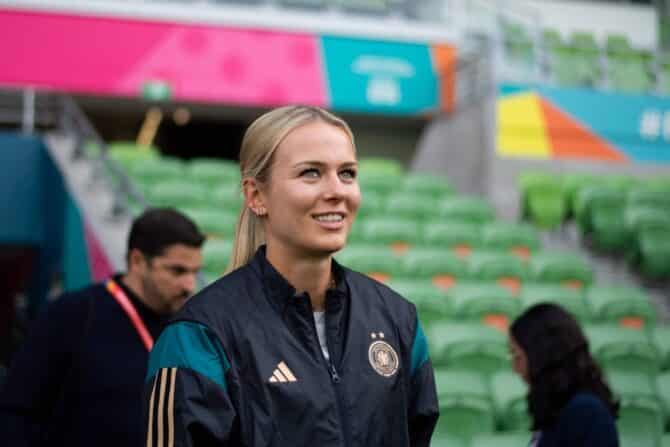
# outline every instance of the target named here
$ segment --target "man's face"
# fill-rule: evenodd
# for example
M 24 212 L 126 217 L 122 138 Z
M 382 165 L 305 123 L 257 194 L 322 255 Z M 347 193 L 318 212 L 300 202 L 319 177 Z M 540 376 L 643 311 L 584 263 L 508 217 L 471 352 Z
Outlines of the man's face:
M 154 310 L 161 314 L 172 314 L 179 310 L 189 297 L 194 293 L 196 285 L 196 274 L 200 270 L 202 263 L 201 249 L 181 244 L 175 244 L 165 249 L 161 255 L 146 260 L 140 272 L 144 297 Z

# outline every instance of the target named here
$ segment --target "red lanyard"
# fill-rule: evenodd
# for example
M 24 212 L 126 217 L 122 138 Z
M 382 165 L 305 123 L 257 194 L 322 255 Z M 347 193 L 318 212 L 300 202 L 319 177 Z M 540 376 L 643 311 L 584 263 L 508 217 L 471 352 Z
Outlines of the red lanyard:
M 153 348 L 154 342 L 153 338 L 147 329 L 139 314 L 121 287 L 112 280 L 111 279 L 106 282 L 106 288 L 118 303 L 127 315 L 133 325 L 146 348 L 148 352 Z

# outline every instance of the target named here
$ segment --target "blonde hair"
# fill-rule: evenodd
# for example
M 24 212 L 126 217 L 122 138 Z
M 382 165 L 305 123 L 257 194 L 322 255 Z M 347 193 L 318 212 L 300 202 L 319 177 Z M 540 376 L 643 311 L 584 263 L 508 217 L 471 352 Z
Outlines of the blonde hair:
M 347 133 L 355 149 L 353 133 L 346 122 L 340 118 L 318 107 L 293 105 L 277 108 L 270 111 L 257 118 L 249 127 L 245 133 L 242 143 L 239 157 L 242 183 L 246 178 L 252 178 L 261 183 L 265 183 L 269 180 L 272 161 L 274 153 L 282 141 L 291 131 L 301 126 L 318 120 L 341 129 Z M 248 263 L 259 247 L 265 243 L 265 235 L 263 222 L 243 203 L 237 223 L 231 258 L 226 273 L 234 270 Z

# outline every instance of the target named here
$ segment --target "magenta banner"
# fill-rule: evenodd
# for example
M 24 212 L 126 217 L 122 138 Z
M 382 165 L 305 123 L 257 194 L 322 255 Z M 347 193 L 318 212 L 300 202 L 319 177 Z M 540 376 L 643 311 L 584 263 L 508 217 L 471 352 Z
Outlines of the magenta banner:
M 0 10 L 0 85 L 21 87 L 30 86 L 71 92 L 134 97 L 140 96 L 147 85 L 156 83 L 167 86 L 172 99 L 194 101 L 221 102 L 251 106 L 269 106 L 287 103 L 300 103 L 326 106 L 328 101 L 318 36 L 299 34 L 121 19 L 88 17 L 71 15 Z

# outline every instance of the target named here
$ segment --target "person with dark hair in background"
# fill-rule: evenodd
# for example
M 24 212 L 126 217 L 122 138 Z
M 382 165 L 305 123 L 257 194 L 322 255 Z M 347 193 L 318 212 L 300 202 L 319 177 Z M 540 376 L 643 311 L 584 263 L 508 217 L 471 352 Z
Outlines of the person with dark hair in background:
M 142 446 L 142 391 L 149 353 L 165 319 L 177 311 L 194 291 L 196 284 L 196 274 L 201 266 L 201 247 L 205 238 L 191 220 L 173 209 L 149 209 L 134 221 L 130 230 L 127 246 L 127 272 L 81 290 L 65 294 L 53 302 L 37 320 L 25 343 L 15 356 L 6 381 L 0 392 L 0 439 L 3 445 L 14 447 L 39 446 Z
M 529 308 L 511 324 L 509 339 L 513 368 L 529 386 L 527 400 L 534 433 L 530 446 L 535 447 L 617 447 L 619 443 L 615 421 L 619 406 L 603 376 L 602 371 L 590 354 L 588 343 L 576 319 L 557 304 L 542 303 Z

